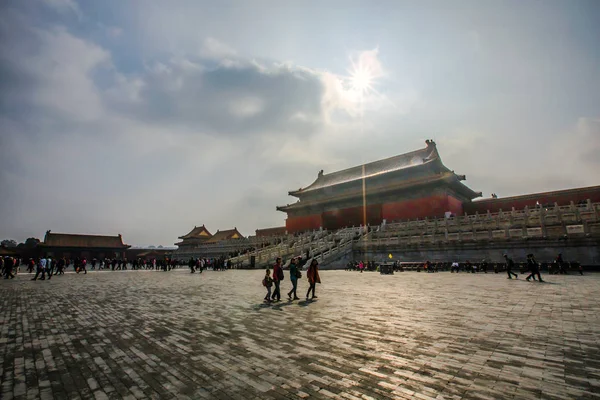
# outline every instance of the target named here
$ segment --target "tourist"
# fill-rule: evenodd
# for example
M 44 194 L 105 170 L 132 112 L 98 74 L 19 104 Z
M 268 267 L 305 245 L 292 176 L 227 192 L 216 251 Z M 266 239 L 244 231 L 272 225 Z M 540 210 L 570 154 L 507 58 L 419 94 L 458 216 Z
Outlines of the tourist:
M 59 258 L 57 265 L 56 272 L 55 270 L 55 275 L 60 274 L 64 274 L 64 270 L 66 265 L 66 261 L 64 257 L 60 259 Z
M 4 277 L 4 279 L 14 279 L 14 275 L 12 271 L 15 262 L 13 258 L 8 256 L 6 256 L 4 260 L 0 259 L 0 264 L 3 266 L 0 269 L 3 273 Z
M 293 294 L 294 295 L 293 300 L 298 300 L 297 293 L 296 294 L 297 288 L 298 278 L 302 277 L 301 276 L 301 273 L 296 258 L 292 258 L 290 265 L 290 280 L 293 286 L 292 290 L 287 294 L 289 299 L 292 300 L 291 294 L 292 295 Z
M 264 299 L 267 303 L 271 302 L 271 288 L 273 284 L 273 280 L 271 277 L 269 268 L 267 268 L 265 272 L 265 276 L 262 282 L 263 286 L 267 288 L 267 293 Z
M 307 277 L 310 285 L 306 295 L 306 300 L 309 300 L 309 295 L 312 290 L 312 295 L 311 299 L 318 298 L 315 294 L 316 283 L 321 283 L 320 278 L 318 271 L 318 263 L 316 259 L 313 259 L 308 269 L 307 273 Z
M 194 267 L 196 263 L 192 256 L 188 263 L 189 268 L 191 273 L 194 273 L 195 271 Z
M 487 274 L 488 263 L 487 262 L 485 258 L 484 258 L 481 263 L 480 266 L 480 270 Z
M 55 266 L 54 265 L 53 259 L 50 257 L 48 257 L 46 261 L 46 265 L 48 280 L 50 280 L 52 276 L 53 271 Z
M 561 253 L 560 252 L 556 258 L 556 262 L 558 267 L 559 274 L 563 274 L 566 275 L 567 273 L 567 272 L 565 268 L 565 264 Z
M 528 254 L 527 257 L 527 265 L 531 273 L 530 274 L 526 279 L 528 282 L 532 276 L 535 282 L 535 275 L 539 276 L 538 277 L 539 282 L 544 282 L 541 277 L 540 272 L 539 266 L 533 255 L 534 254 Z
M 514 267 L 514 261 L 510 258 L 509 258 L 507 254 L 504 254 L 503 257 L 505 258 L 506 264 L 506 268 L 508 276 L 508 279 L 512 279 L 512 276 L 510 275 L 514 275 L 518 280 L 518 276 L 516 273 L 512 272 L 512 268 Z
M 283 270 L 281 264 L 282 260 L 281 257 L 278 257 L 274 266 L 273 267 L 273 280 L 275 285 L 275 289 L 271 297 L 273 300 L 280 301 L 281 297 L 280 290 L 280 284 L 282 280 L 283 282 L 284 277 Z
M 458 273 L 459 271 L 459 263 L 455 261 L 455 262 L 452 263 L 451 268 L 451 273 L 455 273 L 454 272 Z
M 37 279 L 40 274 L 42 275 L 40 279 L 45 281 L 45 275 L 46 259 L 43 257 L 41 257 L 38 262 L 37 265 L 36 273 L 33 279 L 31 280 L 37 280 Z

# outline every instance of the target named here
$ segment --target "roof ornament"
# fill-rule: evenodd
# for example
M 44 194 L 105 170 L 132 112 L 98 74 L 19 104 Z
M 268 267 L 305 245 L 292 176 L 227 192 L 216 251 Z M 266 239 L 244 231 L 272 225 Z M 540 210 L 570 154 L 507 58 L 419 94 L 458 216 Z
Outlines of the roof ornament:
M 324 170 L 320 170 L 318 174 L 318 177 L 322 177 L 324 172 Z
M 436 146 L 436 144 L 433 139 L 429 139 L 425 141 L 425 142 L 427 146 L 427 147 L 432 146 Z

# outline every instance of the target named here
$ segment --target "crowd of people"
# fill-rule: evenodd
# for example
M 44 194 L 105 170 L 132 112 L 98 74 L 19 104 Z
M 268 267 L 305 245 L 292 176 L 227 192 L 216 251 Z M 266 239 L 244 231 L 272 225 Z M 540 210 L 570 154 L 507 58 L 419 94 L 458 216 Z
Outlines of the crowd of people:
M 544 269 L 550 274 L 568 274 L 569 270 L 575 270 L 581 275 L 583 275 L 583 269 L 582 265 L 576 262 L 565 262 L 560 252 L 552 262 L 545 262 L 539 263 L 535 258 L 533 254 L 528 254 L 525 262 L 517 265 L 507 254 L 503 255 L 505 263 L 491 263 L 484 259 L 478 263 L 473 263 L 467 259 L 465 262 L 432 262 L 428 260 L 424 262 L 400 262 L 396 261 L 389 265 L 391 271 L 396 272 L 402 272 L 407 269 L 432 273 L 440 271 L 449 271 L 452 273 L 458 273 L 462 271 L 468 273 L 477 273 L 481 272 L 486 273 L 490 270 L 496 273 L 506 271 L 509 279 L 518 275 L 512 269 L 519 269 L 519 273 L 532 272 L 527 280 L 532 279 L 536 280 L 535 275 L 541 280 L 540 274 Z M 383 265 L 378 265 L 372 261 L 351 261 L 346 266 L 346 270 L 355 271 L 378 271 Z
M 57 275 L 61 275 L 72 266 L 74 272 L 79 273 L 87 274 L 88 270 L 109 270 L 113 271 L 126 270 L 157 270 L 168 271 L 185 265 L 184 261 L 173 258 L 155 259 L 157 258 L 147 259 L 137 258 L 132 260 L 112 258 L 107 258 L 101 259 L 93 258 L 90 260 L 84 257 L 77 257 L 73 259 L 62 257 L 43 256 L 38 258 L 22 259 L 8 256 L 0 259 L 0 270 L 4 279 L 13 279 L 21 269 L 21 266 L 25 267 L 27 272 L 31 274 L 36 272 L 32 280 L 48 280 Z M 202 259 L 202 264 L 203 268 L 212 268 L 216 270 L 223 269 L 227 266 L 223 258 L 219 259 Z M 195 264 L 200 264 L 200 260 L 196 260 Z

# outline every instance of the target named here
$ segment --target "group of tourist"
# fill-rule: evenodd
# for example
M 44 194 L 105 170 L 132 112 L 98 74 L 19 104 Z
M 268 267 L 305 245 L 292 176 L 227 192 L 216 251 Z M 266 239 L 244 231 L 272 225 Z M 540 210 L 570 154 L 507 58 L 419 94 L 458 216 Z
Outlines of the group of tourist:
M 0 257 L 0 270 L 4 279 L 13 279 L 15 275 L 14 269 L 20 264 L 20 260 L 9 256 L 5 256 L 4 258 Z
M 231 260 L 226 260 L 222 257 L 216 258 L 195 258 L 191 257 L 188 262 L 188 267 L 190 268 L 190 272 L 193 273 L 197 271 L 201 273 L 206 269 L 211 269 L 214 271 L 222 271 L 232 268 L 232 264 Z
M 267 291 L 264 301 L 268 303 L 281 301 L 281 282 L 285 280 L 285 276 L 282 264 L 282 259 L 278 257 L 273 267 L 272 276 L 271 270 L 267 267 L 262 283 Z M 297 295 L 298 281 L 302 276 L 302 266 L 300 257 L 295 257 L 290 260 L 289 270 L 289 274 L 292 287 L 287 294 L 289 301 L 300 300 Z M 318 261 L 314 258 L 311 262 L 307 271 L 307 278 L 309 286 L 306 296 L 306 300 L 317 298 L 316 293 L 316 284 L 321 282 L 318 267 Z M 273 293 L 271 290 L 274 285 L 275 287 Z

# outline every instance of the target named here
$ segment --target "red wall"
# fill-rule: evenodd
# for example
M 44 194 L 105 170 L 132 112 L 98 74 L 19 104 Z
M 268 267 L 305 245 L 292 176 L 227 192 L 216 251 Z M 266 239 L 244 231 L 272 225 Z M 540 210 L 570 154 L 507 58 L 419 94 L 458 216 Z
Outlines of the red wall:
M 288 233 L 292 233 L 300 231 L 304 231 L 318 229 L 322 226 L 322 219 L 321 215 L 317 214 L 318 215 L 313 215 L 297 217 L 288 217 L 286 220 L 286 228 Z
M 537 195 L 527 195 L 508 198 L 492 199 L 483 200 L 470 203 L 465 203 L 465 211 L 470 214 L 474 214 L 476 212 L 485 213 L 489 210 L 491 212 L 497 212 L 501 209 L 504 211 L 510 211 L 513 207 L 518 210 L 523 209 L 527 206 L 530 208 L 535 207 L 537 201 L 542 205 L 558 203 L 558 206 L 569 205 L 572 200 L 576 204 L 580 201 L 586 201 L 589 199 L 593 202 L 600 202 L 600 188 L 596 187 L 594 188 L 575 190 L 570 190 L 562 192 L 556 192 L 544 193 Z
M 447 211 L 451 211 L 453 214 L 458 215 L 462 215 L 463 213 L 463 202 L 451 196 L 447 196 L 448 203 L 447 206 Z
M 327 211 L 323 213 L 323 227 L 326 229 L 337 229 L 343 227 L 356 226 L 363 225 L 364 223 L 363 207 L 354 207 L 352 208 L 341 209 L 332 211 Z M 382 206 L 379 204 L 375 205 L 368 205 L 366 208 L 366 223 L 370 225 L 379 225 L 382 221 Z
M 459 201 L 444 194 L 445 195 L 436 195 L 425 198 L 404 201 L 392 203 L 387 203 L 382 205 L 382 216 L 388 222 L 399 220 L 411 219 L 429 217 L 442 217 L 446 211 L 451 211 L 458 214 L 462 213 L 462 205 Z

